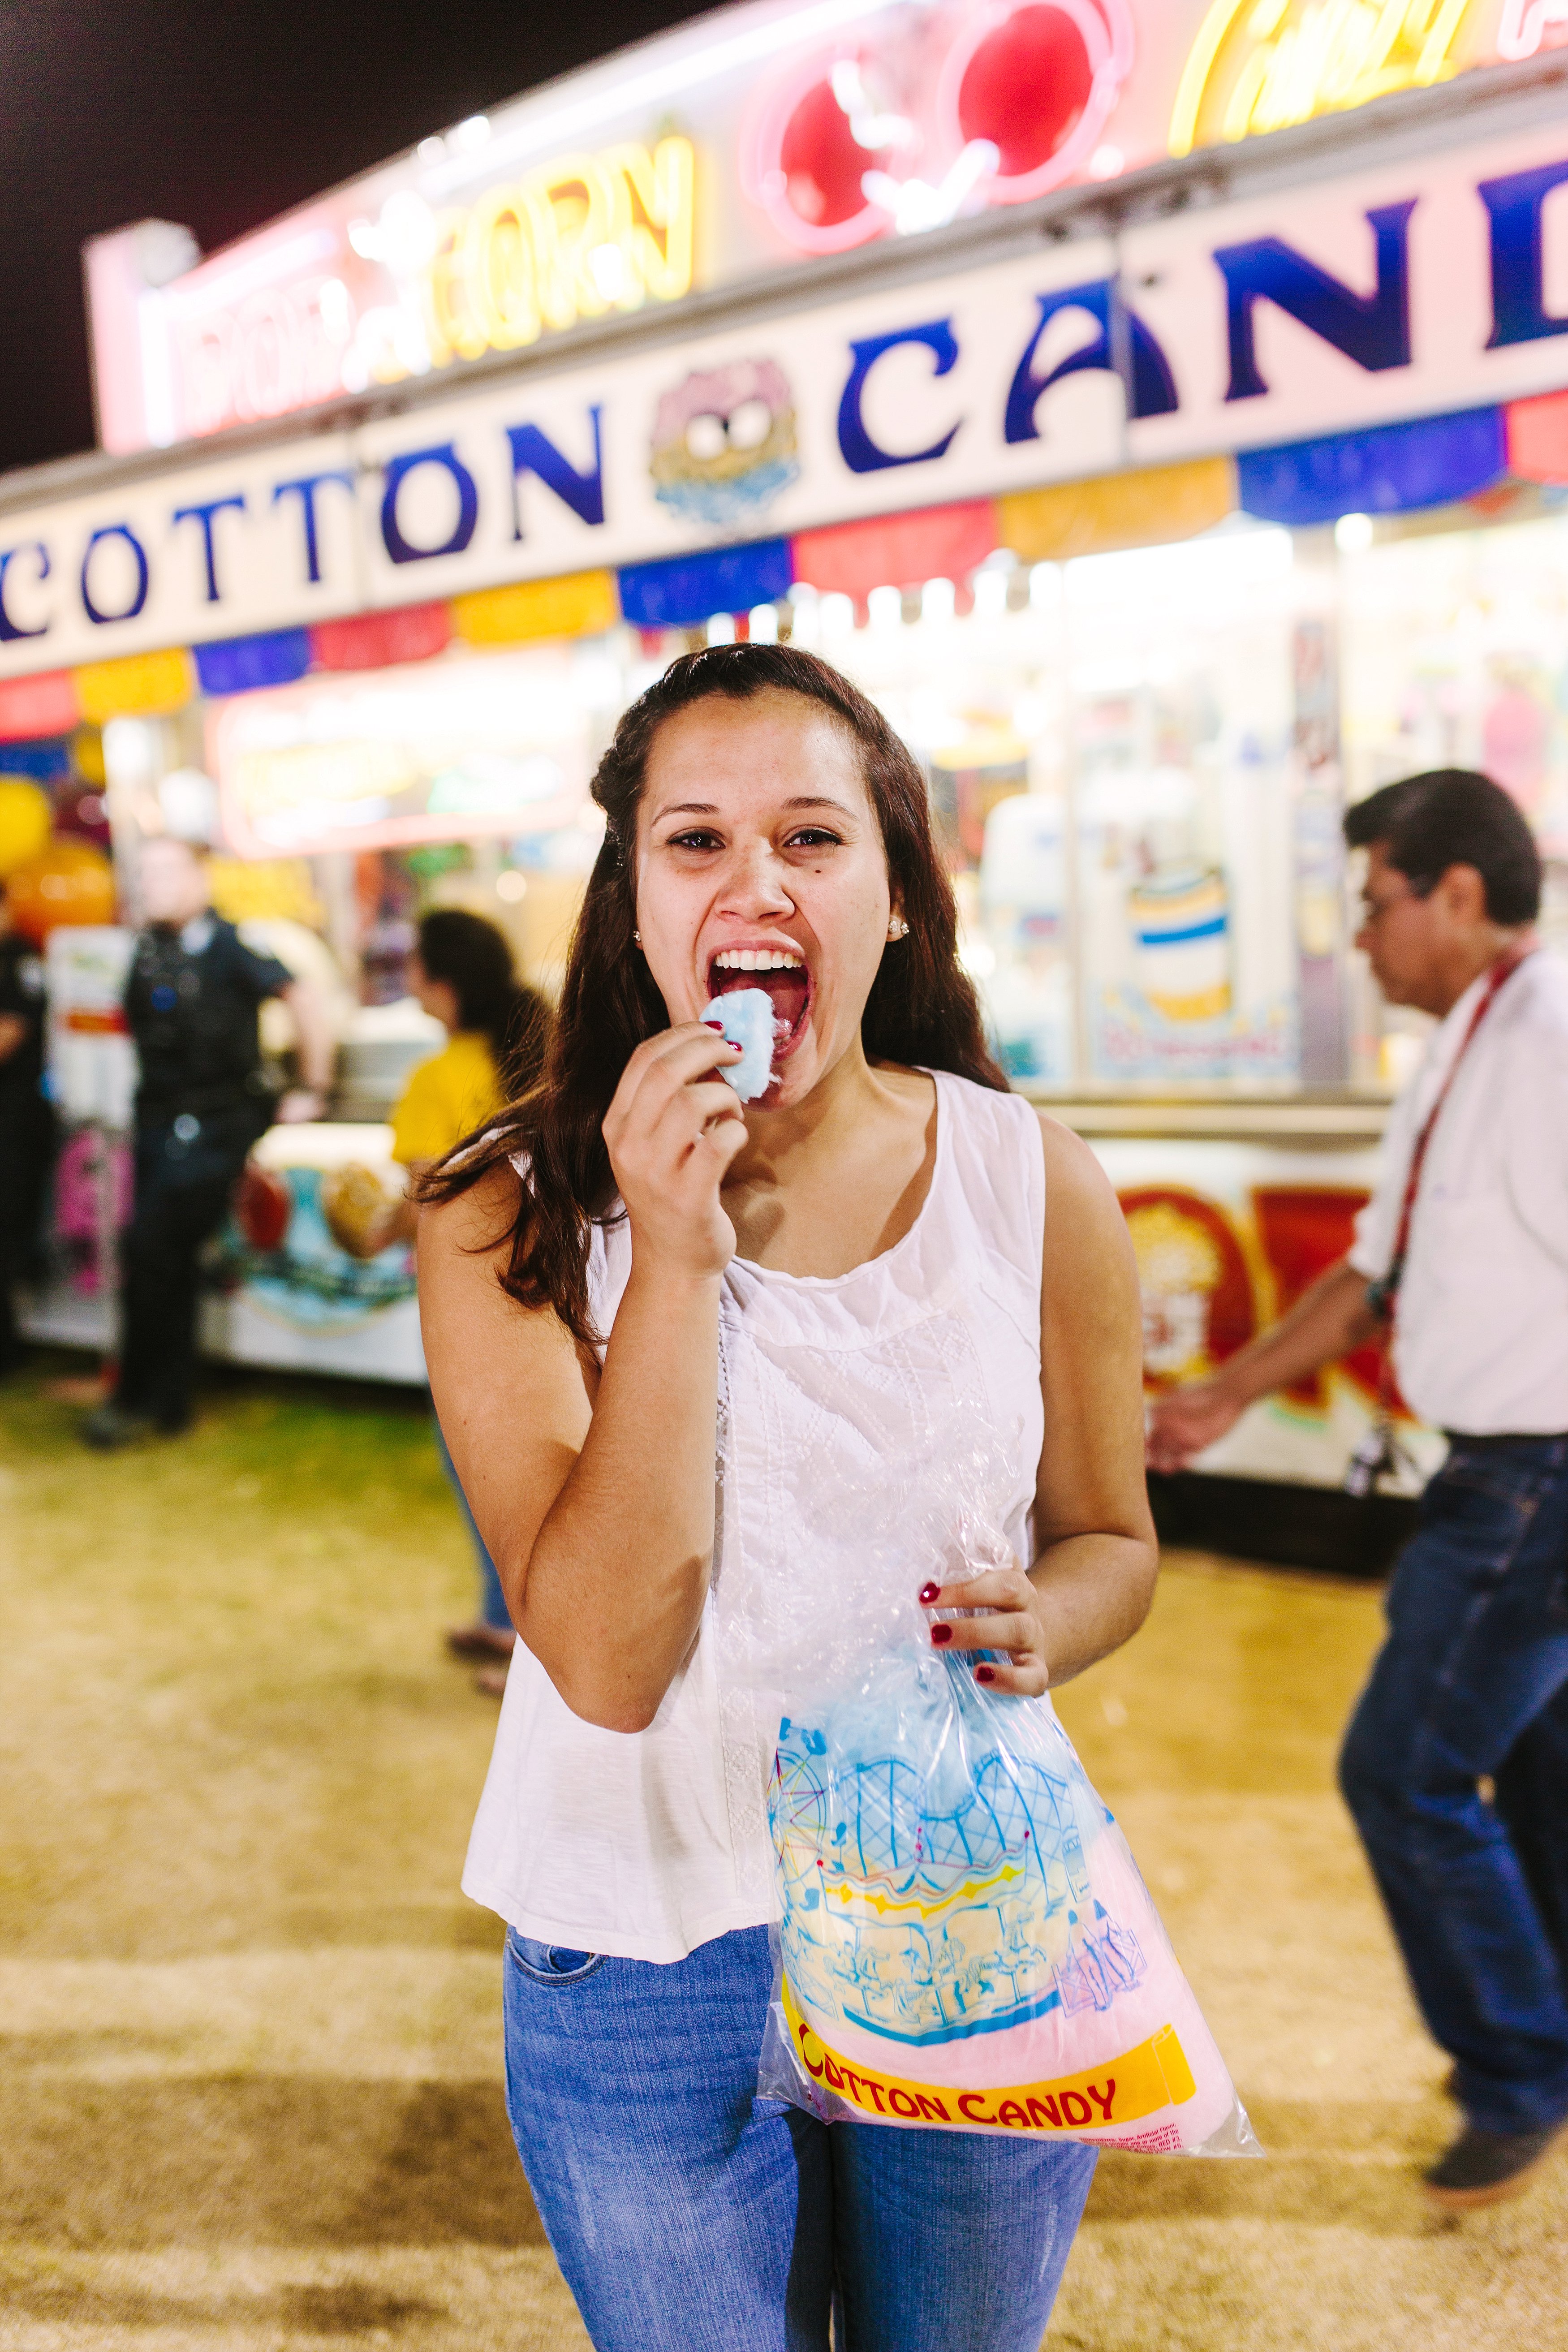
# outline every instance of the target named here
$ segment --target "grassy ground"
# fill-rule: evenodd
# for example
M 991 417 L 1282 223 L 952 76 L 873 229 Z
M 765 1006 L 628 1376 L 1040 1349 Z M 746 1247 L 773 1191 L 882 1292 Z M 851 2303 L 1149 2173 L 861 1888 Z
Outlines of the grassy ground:
M 499 1924 L 462 1901 L 456 1879 L 495 1713 L 440 1652 L 439 1627 L 469 1607 L 466 1549 L 417 1407 L 395 1395 L 228 1375 L 187 1441 L 103 1461 L 79 1451 L 69 1412 L 26 1381 L 0 1392 L 0 2345 L 25 2352 L 266 2352 L 351 2336 L 411 2352 L 552 2352 L 586 2342 L 532 2211 L 508 2137 L 499 2080 Z M 1378 1633 L 1372 1595 L 1209 1563 L 1174 1559 L 1144 1634 L 1062 1697 L 1062 1716 L 1127 1828 L 1270 2156 L 1266 2165 L 1104 2158 L 1047 2341 L 1047 2352 L 1468 2352 L 1496 2342 L 1527 2352 L 1568 2342 L 1559 2252 L 1568 2215 L 1568 2163 L 1517 2206 L 1460 2225 L 1428 2219 L 1414 2178 L 1452 2124 L 1330 1779 L 1334 1738 Z

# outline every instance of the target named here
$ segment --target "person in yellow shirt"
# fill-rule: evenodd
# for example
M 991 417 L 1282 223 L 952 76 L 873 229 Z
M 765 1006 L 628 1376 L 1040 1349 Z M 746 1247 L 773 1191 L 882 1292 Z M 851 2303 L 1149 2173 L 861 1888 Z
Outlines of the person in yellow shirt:
M 393 1113 L 394 1158 L 414 1178 L 530 1089 L 541 1076 L 549 1033 L 550 1011 L 541 995 L 517 980 L 508 942 L 496 926 L 466 910 L 443 908 L 423 917 L 406 972 L 410 991 L 448 1033 L 445 1047 L 412 1071 Z M 447 1643 L 456 1655 L 481 1660 L 478 1686 L 493 1694 L 504 1685 L 504 1664 L 516 1641 L 499 1577 L 469 1510 L 437 1420 L 435 1425 L 441 1458 L 470 1533 L 479 1578 L 479 1609 L 474 1622 L 448 1630 Z M 406 1193 L 365 1240 L 366 1255 L 398 1239 L 413 1239 L 418 1207 Z
M 397 1162 L 411 1169 L 437 1160 L 458 1141 L 498 1113 L 506 1101 L 490 1041 L 486 1034 L 460 1031 L 451 1034 L 442 1050 L 416 1067 L 410 1074 L 392 1116 Z M 451 990 L 451 982 L 421 981 L 416 988 L 422 1000 Z

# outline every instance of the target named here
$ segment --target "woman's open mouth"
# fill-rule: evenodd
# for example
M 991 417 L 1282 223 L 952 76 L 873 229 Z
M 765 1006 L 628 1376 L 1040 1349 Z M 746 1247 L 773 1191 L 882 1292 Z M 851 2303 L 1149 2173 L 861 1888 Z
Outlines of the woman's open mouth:
M 710 961 L 708 990 L 711 998 L 743 989 L 760 989 L 771 998 L 774 1016 L 773 1062 L 776 1066 L 789 1056 L 805 1033 L 814 992 L 806 962 L 798 950 L 770 946 L 725 949 Z

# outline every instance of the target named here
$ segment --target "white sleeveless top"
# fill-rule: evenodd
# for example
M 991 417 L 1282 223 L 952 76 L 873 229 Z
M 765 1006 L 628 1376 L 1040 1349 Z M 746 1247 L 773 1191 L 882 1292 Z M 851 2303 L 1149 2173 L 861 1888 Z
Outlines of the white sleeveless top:
M 891 1250 L 839 1277 L 791 1276 L 736 1258 L 722 1277 L 716 1570 L 697 1639 L 647 1730 L 618 1735 L 574 1716 L 532 1654 L 517 1644 L 461 1885 L 528 1937 L 580 1949 L 668 1964 L 715 1936 L 769 1919 L 772 1863 L 765 1805 L 778 1712 L 754 1693 L 757 1656 L 774 1628 L 800 1626 L 790 1589 L 808 1557 L 814 1583 L 847 1592 L 872 1579 L 910 1602 L 932 1565 L 922 1531 L 951 1496 L 954 1454 L 985 1462 L 985 1512 L 1026 1565 L 1032 1559 L 1031 1514 L 1041 1445 L 1040 1298 L 1045 1208 L 1044 1152 L 1037 1114 L 1021 1099 L 938 1072 L 935 1165 L 927 1199 L 912 1228 Z M 595 1230 L 588 1282 L 595 1328 L 607 1335 L 630 1271 L 630 1234 L 625 1223 Z

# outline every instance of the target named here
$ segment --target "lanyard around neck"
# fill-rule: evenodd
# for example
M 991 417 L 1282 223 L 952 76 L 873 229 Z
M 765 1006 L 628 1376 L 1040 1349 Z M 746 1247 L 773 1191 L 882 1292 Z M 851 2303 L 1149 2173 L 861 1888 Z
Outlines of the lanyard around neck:
M 1418 1133 L 1410 1160 L 1394 1244 L 1387 1272 L 1367 1289 L 1368 1304 L 1381 1319 L 1391 1324 L 1406 1257 L 1415 1208 L 1427 1150 L 1441 1113 L 1462 1063 L 1480 1026 L 1505 983 L 1535 950 L 1531 947 L 1509 950 L 1493 964 L 1432 1106 Z

